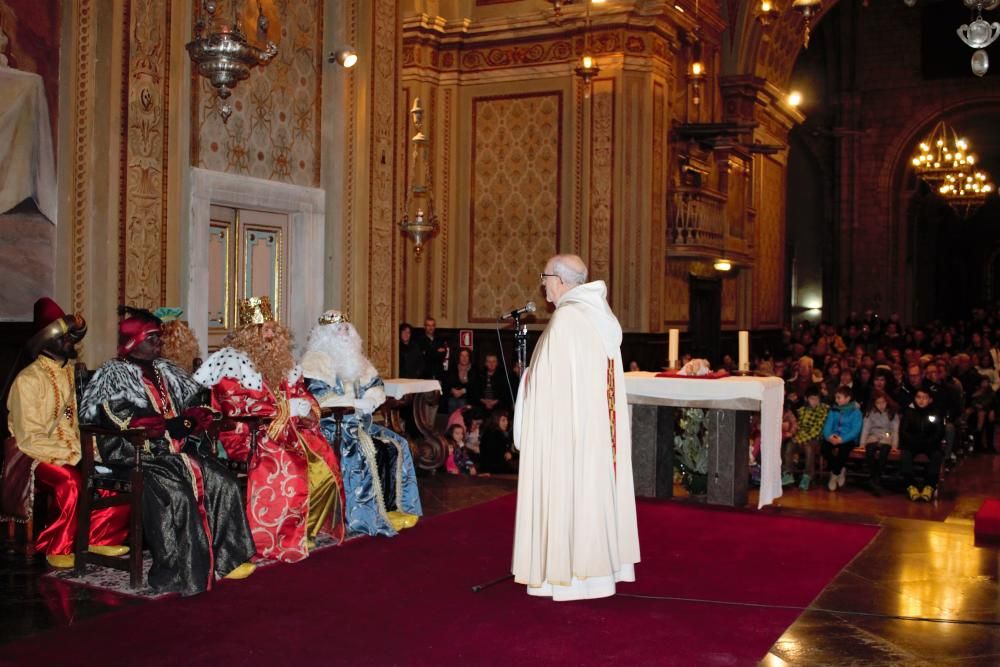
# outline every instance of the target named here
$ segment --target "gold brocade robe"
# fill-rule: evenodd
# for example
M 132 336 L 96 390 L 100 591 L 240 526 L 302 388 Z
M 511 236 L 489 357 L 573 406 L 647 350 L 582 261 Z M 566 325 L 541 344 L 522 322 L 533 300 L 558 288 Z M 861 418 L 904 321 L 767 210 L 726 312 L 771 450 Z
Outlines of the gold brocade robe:
M 18 374 L 11 388 L 8 399 L 8 426 L 20 450 L 37 461 L 55 465 L 74 465 L 79 461 L 81 454 L 75 385 L 75 372 L 73 363 L 63 364 L 45 356 L 40 356 Z

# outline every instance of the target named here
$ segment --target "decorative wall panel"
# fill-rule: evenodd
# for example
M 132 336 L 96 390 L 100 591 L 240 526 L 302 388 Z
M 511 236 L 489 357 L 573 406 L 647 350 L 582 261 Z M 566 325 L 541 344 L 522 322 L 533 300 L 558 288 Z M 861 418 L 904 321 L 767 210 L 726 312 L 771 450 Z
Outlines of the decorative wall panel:
M 763 184 L 758 222 L 758 253 L 755 265 L 755 297 L 754 327 L 780 326 L 782 322 L 784 291 L 784 221 L 785 171 L 783 165 L 770 158 L 763 158 L 762 163 L 762 178 Z
M 249 78 L 235 86 L 230 101 L 234 113 L 225 124 L 218 112 L 219 100 L 207 78 L 197 76 L 192 93 L 192 164 L 200 167 L 313 187 L 319 186 L 321 161 L 321 133 L 323 6 L 322 0 L 267 0 L 265 11 L 275 11 L 278 19 L 269 37 L 278 44 L 278 55 L 267 65 L 254 68 Z M 218 0 L 217 16 L 230 16 L 230 0 Z
M 589 267 L 591 280 L 604 280 L 610 287 L 612 255 L 613 207 L 615 96 L 615 81 L 611 79 L 599 79 L 592 82 L 591 105 L 591 158 L 590 181 L 590 234 Z
M 448 248 L 450 231 L 449 227 L 451 194 L 450 190 L 451 174 L 452 97 L 453 93 L 451 88 L 446 88 L 444 92 L 443 115 L 443 121 L 441 125 L 441 154 L 442 160 L 440 205 L 438 209 L 439 219 L 439 230 L 441 273 L 441 285 L 439 309 L 440 316 L 446 316 L 448 312 L 449 268 L 450 262 Z M 428 312 L 431 302 L 428 297 Z
M 469 321 L 474 322 L 493 322 L 497 314 L 538 294 L 538 274 L 549 257 L 557 252 L 559 245 L 562 115 L 562 92 L 543 92 L 534 94 L 474 98 L 472 113 L 473 158 L 471 192 L 471 245 L 469 255 Z
M 349 258 L 353 257 L 355 248 L 354 236 L 356 184 L 355 173 L 358 168 L 358 153 L 356 149 L 358 94 L 358 68 L 351 68 L 345 74 L 344 98 L 345 108 L 344 135 L 343 204 L 344 208 L 343 241 L 343 249 L 344 267 L 350 267 Z M 350 1 L 344 3 L 345 20 L 349 43 L 358 45 L 358 20 L 356 2 Z M 342 308 L 350 314 L 354 304 L 353 270 L 343 270 Z
M 652 195 L 651 207 L 650 262 L 651 283 L 655 285 L 664 271 L 665 252 L 664 248 L 666 221 L 666 98 L 664 82 L 654 80 L 653 89 L 653 115 L 651 187 Z M 659 290 L 653 289 L 648 292 L 649 304 L 648 326 L 650 331 L 661 331 L 661 294 Z
M 737 280 L 733 278 L 727 278 L 722 280 L 721 315 L 721 324 L 724 326 L 735 326 L 737 323 L 737 310 L 739 295 L 739 284 Z
M 72 129 L 72 190 L 71 194 L 72 256 L 72 303 L 70 307 L 76 312 L 86 312 L 88 304 L 86 298 L 89 281 L 87 277 L 87 239 L 90 226 L 93 195 L 89 187 L 90 143 L 92 138 L 94 86 L 93 80 L 94 56 L 94 11 L 91 0 L 80 0 L 75 15 L 77 29 L 74 35 L 74 79 L 73 92 L 76 103 L 73 108 Z
M 135 306 L 153 308 L 163 305 L 166 297 L 167 153 L 168 144 L 169 64 L 171 24 L 170 3 L 159 0 L 133 0 L 128 3 L 124 26 L 128 32 L 124 41 L 122 101 L 122 124 L 119 257 L 119 297 L 122 302 Z
M 397 230 L 395 226 L 396 160 L 397 153 L 396 132 L 397 50 L 397 3 L 393 0 L 372 0 L 373 20 L 372 45 L 370 161 L 369 226 L 368 334 L 366 338 L 370 357 L 376 368 L 393 369 L 393 350 L 398 313 L 395 275 Z
M 689 319 L 689 301 L 690 295 L 688 263 L 677 260 L 671 260 L 666 262 L 663 284 L 664 288 L 663 311 L 664 324 L 672 326 L 687 326 Z

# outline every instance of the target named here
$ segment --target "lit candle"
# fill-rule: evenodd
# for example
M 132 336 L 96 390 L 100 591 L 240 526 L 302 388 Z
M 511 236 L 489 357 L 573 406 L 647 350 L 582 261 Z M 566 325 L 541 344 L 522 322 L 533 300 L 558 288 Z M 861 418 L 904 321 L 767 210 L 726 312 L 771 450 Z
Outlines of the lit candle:
M 738 369 L 741 371 L 749 371 L 749 332 L 745 330 L 741 330 L 738 334 Z
M 668 334 L 668 361 L 670 369 L 674 369 L 678 368 L 679 354 L 679 329 L 669 329 Z

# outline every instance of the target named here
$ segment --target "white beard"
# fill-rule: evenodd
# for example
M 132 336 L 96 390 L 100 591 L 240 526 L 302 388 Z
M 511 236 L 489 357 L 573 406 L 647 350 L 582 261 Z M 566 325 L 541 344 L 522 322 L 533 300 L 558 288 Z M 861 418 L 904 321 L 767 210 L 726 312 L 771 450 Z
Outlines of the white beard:
M 349 323 L 328 325 L 317 325 L 311 333 L 306 345 L 306 353 L 302 364 L 308 369 L 310 365 L 310 357 L 315 357 L 317 352 L 328 358 L 322 364 L 327 372 L 333 372 L 342 382 L 349 383 L 359 380 L 370 374 L 371 364 L 362 351 L 362 341 L 355 328 Z

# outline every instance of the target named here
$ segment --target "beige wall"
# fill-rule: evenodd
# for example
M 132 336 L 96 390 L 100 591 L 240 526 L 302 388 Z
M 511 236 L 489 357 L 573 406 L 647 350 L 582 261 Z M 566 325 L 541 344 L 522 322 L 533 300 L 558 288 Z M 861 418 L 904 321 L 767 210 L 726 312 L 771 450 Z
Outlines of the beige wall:
M 378 367 L 394 367 L 397 321 L 436 316 L 442 326 L 485 326 L 492 316 L 532 298 L 540 302 L 536 276 L 548 253 L 578 252 L 590 263 L 594 276 L 608 281 L 612 303 L 628 331 L 657 331 L 687 323 L 688 273 L 699 272 L 710 257 L 687 254 L 668 243 L 667 230 L 681 157 L 691 149 L 674 131 L 679 122 L 721 122 L 726 101 L 711 70 L 699 106 L 693 105 L 686 76 L 692 17 L 641 3 L 617 3 L 594 14 L 591 38 L 601 71 L 588 93 L 572 71 L 586 35 L 571 8 L 562 24 L 552 23 L 549 2 L 482 4 L 461 1 L 319 0 L 267 4 L 269 13 L 287 5 L 289 14 L 280 16 L 279 62 L 255 70 L 233 95 L 235 111 L 228 124 L 217 122 L 206 82 L 193 78 L 185 49 L 194 21 L 191 0 L 79 0 L 64 23 L 60 78 L 59 167 L 62 218 L 59 225 L 57 292 L 68 308 L 81 309 L 92 323 L 85 359 L 94 364 L 114 354 L 115 304 L 182 305 L 188 290 L 189 181 L 191 165 L 324 189 L 326 193 L 325 271 L 315 279 L 326 306 L 348 309 Z M 723 281 L 723 326 L 778 326 L 783 319 L 783 156 L 753 159 L 753 196 L 737 202 L 723 176 L 726 157 L 712 152 L 706 184 L 748 221 L 747 238 L 726 238 L 723 252 L 735 252 L 744 268 Z M 418 262 L 396 226 L 406 207 L 406 184 L 411 181 L 407 109 L 418 95 L 424 104 L 430 145 L 429 174 L 441 230 Z M 778 119 L 754 138 L 779 144 L 793 118 L 761 92 L 749 112 L 756 119 Z M 701 24 L 709 70 L 717 69 L 724 28 L 715 3 L 702 2 Z M 325 63 L 323 54 L 347 43 L 355 47 L 362 59 L 349 71 Z

